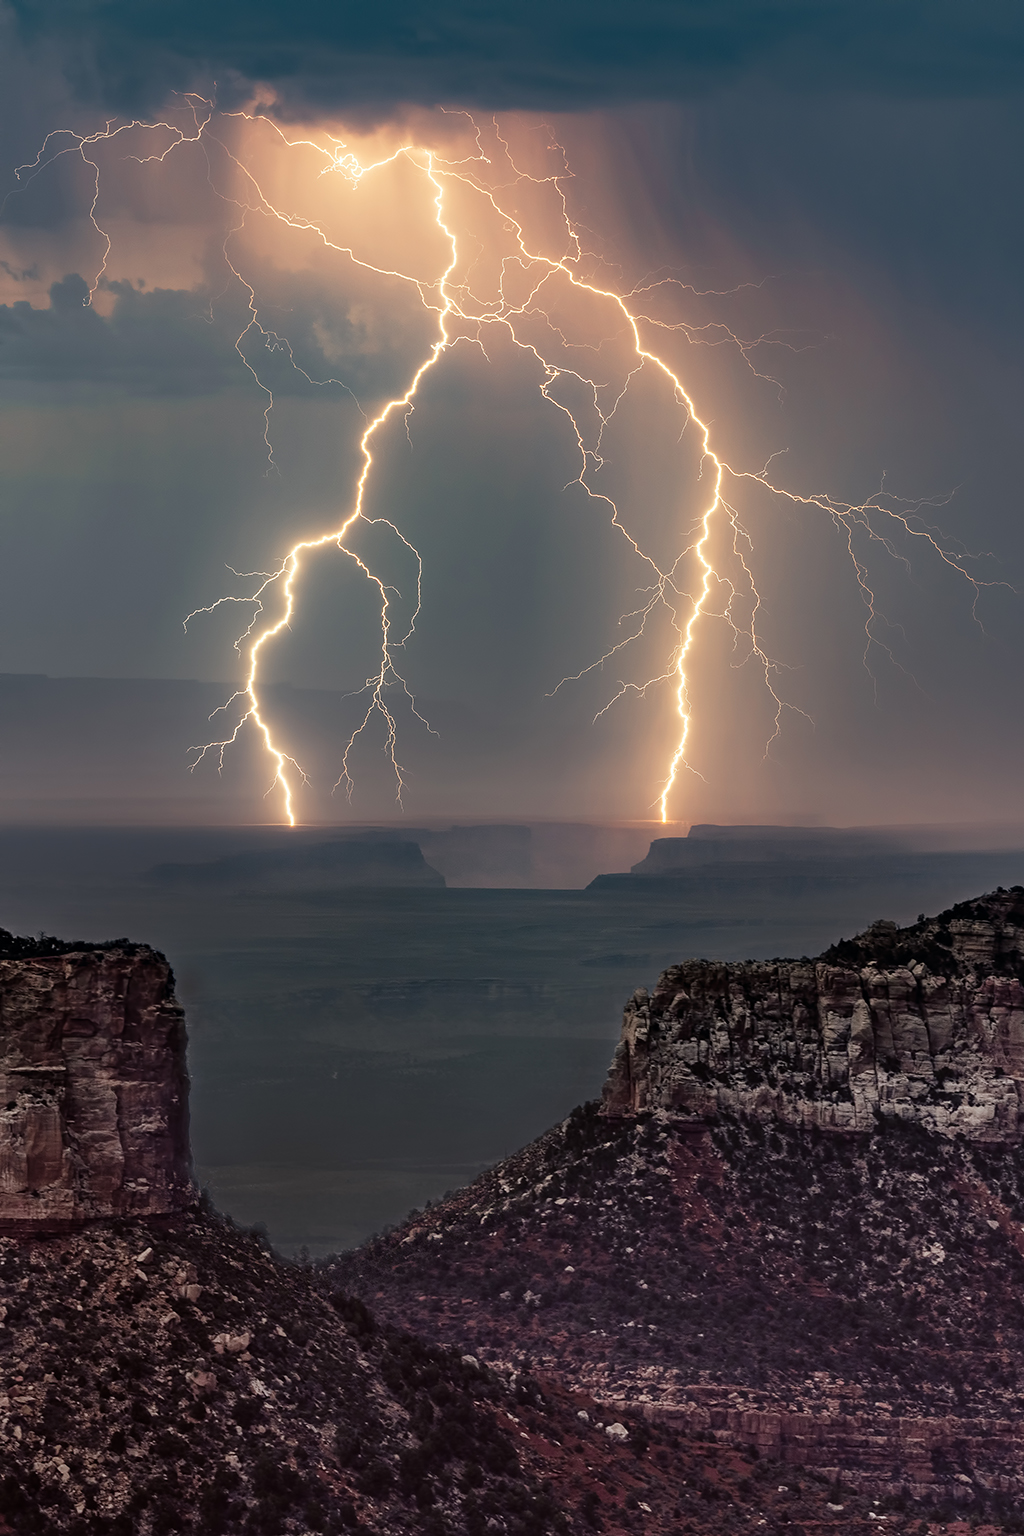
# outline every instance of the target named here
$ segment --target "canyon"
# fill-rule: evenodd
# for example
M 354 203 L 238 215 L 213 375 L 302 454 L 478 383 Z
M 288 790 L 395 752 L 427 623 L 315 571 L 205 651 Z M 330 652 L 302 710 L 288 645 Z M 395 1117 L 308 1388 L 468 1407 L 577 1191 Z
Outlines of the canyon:
M 189 1168 L 186 1030 L 166 959 L 142 945 L 0 938 L 0 1531 L 95 1536 L 373 1531 L 381 1536 L 583 1536 L 583 1532 L 712 1533 L 898 1530 L 1024 1530 L 1024 1125 L 1024 889 L 1000 890 L 904 928 L 883 921 L 813 959 L 735 963 L 686 960 L 629 1000 L 604 1095 L 468 1185 L 359 1248 L 311 1266 L 281 1261 L 258 1232 L 238 1229 L 198 1195 Z

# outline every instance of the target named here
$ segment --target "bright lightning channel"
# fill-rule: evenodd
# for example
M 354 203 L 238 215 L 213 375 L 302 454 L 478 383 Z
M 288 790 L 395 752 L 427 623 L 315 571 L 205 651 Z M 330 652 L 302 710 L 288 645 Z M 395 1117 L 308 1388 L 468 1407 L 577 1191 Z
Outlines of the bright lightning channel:
M 242 112 L 218 114 L 213 103 L 193 94 L 184 98 L 187 128 L 168 121 L 111 123 L 89 135 L 61 129 L 49 134 L 34 161 L 18 169 L 19 182 L 27 182 L 65 155 L 77 155 L 89 170 L 93 190 L 88 214 L 102 244 L 102 257 L 86 302 L 91 302 L 107 271 L 114 243 L 101 224 L 101 149 L 134 133 L 170 136 L 163 150 L 123 156 L 145 166 L 191 150 L 204 156 L 207 182 L 235 218 L 222 244 L 227 267 L 247 298 L 248 321 L 234 343 L 239 358 L 266 397 L 264 438 L 271 466 L 273 393 L 245 350 L 250 332 L 287 357 L 311 383 L 345 383 L 341 380 L 315 380 L 295 361 L 289 341 L 263 326 L 256 291 L 232 255 L 232 242 L 252 216 L 310 235 L 363 270 L 409 284 L 436 319 L 436 335 L 403 391 L 366 422 L 360 441 L 361 465 L 349 509 L 333 528 L 295 542 L 273 571 L 256 573 L 257 585 L 244 597 L 224 597 L 188 615 L 185 623 L 230 603 L 249 605 L 253 616 L 235 644 L 246 665 L 243 685 L 215 714 L 241 701 L 240 717 L 228 735 L 198 747 L 192 767 L 212 752 L 221 762 L 247 724 L 258 732 L 275 771 L 268 793 L 279 789 L 285 819 L 296 825 L 298 785 L 310 783 L 300 764 L 281 745 L 261 706 L 261 664 L 271 643 L 288 629 L 297 612 L 297 581 L 308 558 L 331 544 L 348 556 L 379 597 L 379 660 L 364 686 L 366 709 L 345 746 L 338 783 L 352 796 L 352 752 L 373 718 L 380 717 L 399 804 L 405 787 L 388 687 L 397 686 L 425 726 L 394 655 L 411 638 L 419 612 L 423 560 L 392 521 L 367 514 L 366 497 L 375 465 L 374 442 L 387 422 L 412 412 L 423 379 L 455 345 L 469 343 L 484 352 L 487 329 L 500 329 L 540 368 L 540 395 L 566 418 L 579 458 L 578 486 L 605 509 L 613 526 L 651 573 L 640 608 L 622 617 L 630 632 L 560 687 L 608 664 L 647 634 L 653 614 L 667 612 L 676 639 L 662 667 L 641 683 L 623 682 L 598 715 L 628 693 L 644 697 L 659 684 L 669 686 L 679 725 L 655 800 L 661 822 L 670 820 L 671 803 L 683 773 L 696 772 L 687 756 L 694 721 L 689 689 L 693 654 L 706 619 L 722 619 L 760 668 L 775 716 L 765 755 L 779 734 L 785 710 L 803 713 L 776 690 L 779 665 L 766 653 L 756 628 L 761 602 L 750 563 L 751 540 L 726 492 L 727 484 L 755 483 L 771 496 L 826 514 L 843 538 L 865 609 L 865 665 L 873 645 L 893 655 L 874 629 L 879 617 L 867 567 L 855 546 L 857 535 L 905 562 L 893 539 L 900 535 L 920 541 L 969 584 L 976 604 L 982 585 L 965 563 L 973 557 L 955 547 L 921 517 L 925 502 L 903 503 L 882 492 L 857 505 L 820 493 L 801 495 L 774 484 L 766 467 L 756 471 L 731 467 L 713 447 L 711 426 L 677 372 L 653 349 L 642 328 L 680 331 L 691 344 L 734 345 L 758 377 L 751 353 L 769 336 L 746 341 L 721 324 L 666 323 L 643 312 L 638 303 L 656 290 L 684 286 L 667 277 L 621 293 L 585 274 L 598 261 L 585 247 L 567 202 L 568 168 L 541 179 L 521 170 L 494 120 L 492 156 L 484 152 L 484 129 L 473 123 L 474 151 L 461 160 L 449 160 L 428 145 L 409 143 L 366 165 L 343 143 L 291 140 L 271 119 Z M 436 225 L 448 252 L 447 265 L 432 279 L 376 265 L 331 239 L 319 223 L 277 207 L 218 131 L 218 118 L 270 129 L 281 148 L 322 156 L 322 175 L 340 175 L 356 187 L 403 159 L 429 183 Z M 628 530 L 613 499 L 591 483 L 602 466 L 602 437 L 638 374 L 650 368 L 662 377 L 683 420 L 698 433 L 701 482 L 708 484 L 703 508 L 673 562 L 663 568 Z M 530 333 L 538 319 L 567 351 L 571 345 L 545 308 L 541 296 L 559 282 L 599 303 L 617 333 L 628 336 L 631 362 L 608 410 L 602 404 L 604 392 L 617 386 L 593 373 L 555 361 Z M 493 299 L 476 297 L 468 273 L 459 278 L 460 248 L 445 194 L 456 183 L 496 213 L 510 242 Z M 400 636 L 393 635 L 392 589 L 347 542 L 357 526 L 386 525 L 412 555 L 418 571 L 416 605 Z M 533 248 L 510 205 L 523 184 L 553 190 L 565 241 L 560 255 Z M 592 404 L 596 433 L 553 391 L 565 379 L 582 386 Z M 716 563 L 714 551 L 721 530 L 734 561 L 735 580 Z M 749 623 L 737 624 L 733 608 L 740 595 L 740 579 L 750 607 Z M 681 570 L 688 556 L 696 564 L 696 591 L 683 590 Z M 514 277 L 527 280 L 527 294 L 514 303 L 507 291 Z M 231 191 L 217 182 L 220 164 L 238 184 Z M 265 609 L 276 598 L 276 618 Z

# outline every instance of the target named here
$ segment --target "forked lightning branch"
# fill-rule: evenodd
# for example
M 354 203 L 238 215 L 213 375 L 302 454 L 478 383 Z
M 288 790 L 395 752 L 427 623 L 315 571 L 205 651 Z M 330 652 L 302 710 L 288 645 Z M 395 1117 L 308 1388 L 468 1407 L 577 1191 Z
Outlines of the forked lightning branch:
M 99 252 L 89 303 L 103 280 L 114 249 L 104 216 L 104 167 L 113 155 L 145 167 L 179 156 L 200 157 L 204 187 L 210 187 L 226 213 L 224 261 L 246 304 L 246 321 L 234 344 L 239 359 L 264 395 L 265 451 L 272 464 L 273 390 L 253 357 L 255 339 L 299 367 L 288 339 L 264 321 L 257 276 L 247 271 L 242 234 L 258 220 L 315 240 L 353 268 L 404 284 L 430 318 L 433 337 L 411 370 L 404 390 L 363 420 L 358 473 L 330 527 L 309 531 L 243 594 L 226 596 L 188 616 L 187 624 L 230 603 L 248 615 L 236 643 L 244 668 L 237 692 L 222 706 L 229 727 L 196 750 L 195 764 L 212 752 L 222 759 L 244 730 L 259 732 L 285 820 L 297 824 L 306 774 L 264 708 L 263 689 L 268 657 L 299 611 L 302 573 L 321 551 L 334 547 L 351 560 L 376 597 L 377 661 L 362 693 L 365 706 L 342 755 L 336 788 L 353 795 L 353 748 L 377 721 L 399 802 L 403 791 L 395 689 L 422 720 L 399 663 L 420 612 L 422 559 L 396 522 L 367 510 L 387 426 L 413 411 L 423 380 L 457 348 L 487 349 L 499 332 L 529 360 L 540 395 L 561 422 L 577 467 L 575 481 L 646 571 L 635 611 L 619 616 L 614 643 L 554 691 L 600 669 L 624 668 L 656 624 L 667 620 L 670 642 L 654 669 L 610 686 L 601 714 L 626 695 L 640 696 L 675 718 L 674 743 L 650 787 L 661 821 L 685 814 L 683 787 L 696 729 L 709 730 L 714 722 L 694 719 L 690 684 L 702 641 L 712 623 L 728 625 L 741 658 L 758 666 L 773 721 L 767 751 L 794 705 L 783 696 L 779 668 L 762 643 L 753 545 L 736 506 L 745 482 L 830 520 L 849 557 L 851 577 L 863 599 L 865 659 L 874 645 L 885 650 L 867 558 L 872 548 L 901 560 L 907 539 L 963 576 L 975 603 L 982 583 L 970 572 L 970 558 L 922 519 L 922 507 L 880 493 L 857 505 L 820 492 L 798 494 L 774 484 L 767 469 L 728 463 L 716 448 L 709 416 L 702 414 L 691 386 L 658 348 L 659 335 L 671 330 L 691 344 L 733 345 L 749 365 L 756 344 L 717 322 L 695 324 L 651 314 L 664 290 L 684 287 L 672 276 L 622 290 L 609 281 L 570 210 L 571 172 L 555 144 L 556 170 L 541 177 L 522 168 L 498 122 L 471 123 L 462 154 L 440 143 L 403 142 L 382 158 L 363 160 L 330 133 L 294 138 L 268 117 L 218 112 L 213 103 L 192 95 L 160 121 L 110 123 L 91 135 L 59 129 L 48 136 L 35 160 L 17 171 L 22 186 L 68 156 L 82 162 Z M 433 272 L 417 271 L 420 241 L 410 239 L 409 261 L 392 268 L 374 262 L 357 237 L 345 244 L 328 232 L 328 224 L 282 205 L 232 142 L 240 131 L 267 136 L 274 153 L 319 157 L 321 176 L 359 195 L 401 165 L 423 184 L 442 255 Z M 678 488 L 673 557 L 657 559 L 631 529 L 629 516 L 601 485 L 603 436 L 642 375 L 651 375 L 675 418 L 671 431 L 697 433 L 698 475 Z M 404 618 L 395 618 L 394 590 L 355 545 L 358 531 L 382 523 L 410 552 L 419 575 Z M 544 218 L 531 221 L 518 207 L 524 192 L 544 207 Z

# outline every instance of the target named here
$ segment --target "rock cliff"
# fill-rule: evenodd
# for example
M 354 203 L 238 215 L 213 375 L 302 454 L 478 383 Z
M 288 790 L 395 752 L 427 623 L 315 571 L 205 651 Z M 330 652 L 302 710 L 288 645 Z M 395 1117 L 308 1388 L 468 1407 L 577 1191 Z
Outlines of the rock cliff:
M 620 1041 L 604 1091 L 604 1112 L 611 1116 L 659 1110 L 703 1120 L 723 1111 L 846 1132 L 872 1131 L 881 1120 L 898 1119 L 946 1135 L 987 1142 L 1019 1142 L 1024 1134 L 1024 888 L 1016 887 L 967 902 L 904 930 L 886 921 L 812 959 L 726 964 L 693 959 L 664 971 L 652 996 L 638 990 L 626 1008 Z
M 187 1209 L 197 1197 L 190 1173 L 186 1039 L 183 1013 L 174 996 L 172 972 L 166 960 L 150 948 L 121 941 L 97 947 L 15 940 L 0 931 L 0 1232 L 64 1230 L 97 1218 L 164 1215 Z
M 566 1392 L 545 1393 L 524 1374 L 499 1376 L 459 1349 L 442 1351 L 377 1323 L 363 1304 L 320 1285 L 311 1269 L 279 1262 L 255 1234 L 242 1232 L 197 1200 L 189 1175 L 184 1021 L 166 959 L 143 945 L 20 940 L 0 930 L 0 1536 L 341 1536 L 353 1530 L 380 1536 L 568 1536 L 581 1530 L 580 1456 L 562 1449 L 578 1426 L 576 1402 Z M 592 1432 L 588 1460 L 610 1484 L 640 1488 L 631 1448 Z M 650 1535 L 668 1536 L 667 1518 Z

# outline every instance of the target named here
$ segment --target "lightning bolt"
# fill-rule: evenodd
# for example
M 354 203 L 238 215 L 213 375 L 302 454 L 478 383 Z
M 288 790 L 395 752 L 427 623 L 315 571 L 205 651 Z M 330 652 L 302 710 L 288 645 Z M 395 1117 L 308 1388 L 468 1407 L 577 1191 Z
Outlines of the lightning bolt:
M 473 145 L 463 158 L 449 159 L 437 146 L 409 141 L 365 164 L 335 136 L 292 139 L 272 119 L 243 112 L 219 113 L 213 102 L 191 94 L 180 99 L 184 121 L 109 122 L 91 134 L 56 129 L 17 175 L 21 186 L 67 155 L 84 164 L 92 193 L 88 213 L 102 251 L 86 303 L 104 283 L 114 243 L 101 222 L 102 154 L 124 146 L 123 157 L 144 166 L 186 153 L 202 157 L 206 180 L 230 216 L 222 252 L 229 277 L 244 297 L 248 319 L 234 342 L 238 358 L 264 396 L 264 440 L 269 471 L 275 469 L 271 429 L 274 395 L 250 354 L 251 339 L 286 358 L 313 385 L 351 387 L 342 379 L 316 379 L 298 364 L 289 341 L 262 323 L 256 285 L 247 278 L 235 246 L 248 223 L 256 218 L 309 236 L 359 269 L 407 284 L 434 319 L 435 336 L 401 392 L 367 418 L 359 442 L 361 465 L 347 509 L 331 528 L 296 541 L 270 572 L 247 573 L 254 585 L 242 596 L 225 596 L 187 615 L 185 625 L 230 603 L 249 608 L 250 619 L 234 644 L 244 667 L 244 682 L 214 714 L 238 707 L 238 719 L 223 737 L 196 747 L 193 768 L 211 752 L 220 765 L 246 726 L 257 732 L 274 769 L 268 792 L 279 790 L 284 818 L 296 825 L 298 789 L 310 782 L 297 760 L 282 746 L 261 704 L 261 664 L 297 614 L 299 578 L 311 558 L 330 545 L 344 554 L 378 595 L 379 647 L 376 668 L 363 686 L 367 707 L 345 746 L 336 787 L 353 794 L 352 753 L 374 718 L 381 722 L 399 804 L 405 784 L 389 690 L 398 688 L 428 730 L 395 657 L 414 634 L 422 598 L 423 559 L 395 523 L 366 511 L 377 441 L 388 422 L 404 417 L 407 433 L 422 381 L 456 345 L 487 351 L 487 335 L 502 333 L 537 368 L 539 394 L 564 422 L 579 465 L 573 484 L 593 501 L 649 575 L 639 606 L 618 620 L 626 633 L 580 672 L 562 678 L 552 692 L 621 658 L 643 639 L 656 617 L 666 616 L 674 638 L 661 666 L 640 682 L 622 681 L 595 719 L 629 693 L 644 698 L 657 687 L 668 688 L 679 726 L 654 799 L 660 819 L 667 823 L 682 775 L 696 772 L 688 756 L 694 722 L 690 691 L 694 652 L 709 621 L 727 625 L 741 666 L 752 659 L 760 669 L 775 718 L 765 755 L 779 735 L 786 710 L 804 714 L 780 692 L 781 664 L 770 658 L 757 629 L 762 600 L 753 575 L 753 546 L 733 494 L 748 486 L 830 520 L 843 542 L 864 608 L 865 666 L 875 646 L 896 661 L 884 638 L 863 544 L 907 564 L 897 539 L 923 546 L 968 584 L 974 616 L 984 583 L 971 572 L 973 556 L 926 520 L 928 501 L 904 502 L 882 490 L 861 504 L 787 490 L 770 477 L 771 462 L 756 470 L 730 465 L 714 447 L 711 422 L 653 339 L 659 331 L 677 333 L 691 346 L 734 346 L 757 380 L 776 383 L 757 366 L 758 348 L 794 345 L 777 333 L 745 338 L 720 322 L 667 321 L 647 312 L 651 299 L 698 292 L 669 275 L 653 277 L 628 290 L 598 278 L 605 266 L 569 209 L 570 170 L 559 145 L 548 142 L 562 168 L 544 177 L 522 170 L 497 122 L 479 124 L 466 114 Z M 330 237 L 321 223 L 276 204 L 228 140 L 237 127 L 270 135 L 278 150 L 320 156 L 322 177 L 342 177 L 354 191 L 401 160 L 423 178 L 447 258 L 432 276 L 378 265 Z M 599 487 L 605 434 L 636 379 L 653 373 L 680 418 L 680 434 L 696 433 L 703 499 L 670 563 L 659 562 L 635 537 L 615 500 Z M 385 526 L 415 560 L 416 601 L 398 633 L 392 611 L 395 592 L 352 545 L 356 528 Z M 479 230 L 461 239 L 450 199 L 453 188 L 507 241 L 491 292 L 476 292 L 485 240 Z M 532 239 L 515 207 L 523 189 L 553 196 L 558 234 L 545 242 Z M 598 329 L 585 340 L 575 339 L 555 308 L 576 298 L 598 311 Z M 606 354 L 625 349 L 619 377 Z M 574 390 L 587 401 L 585 414 L 570 402 Z M 150 148 L 146 154 L 131 150 L 140 136 Z

